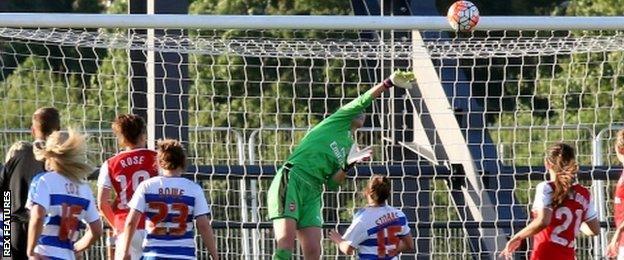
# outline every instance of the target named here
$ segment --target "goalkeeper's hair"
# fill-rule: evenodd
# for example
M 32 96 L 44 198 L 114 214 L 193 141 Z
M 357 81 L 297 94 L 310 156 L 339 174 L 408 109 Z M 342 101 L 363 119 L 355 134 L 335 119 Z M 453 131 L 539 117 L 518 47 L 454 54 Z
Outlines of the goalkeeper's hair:
M 143 118 L 137 115 L 133 114 L 123 114 L 117 116 L 112 124 L 112 128 L 121 146 L 125 147 L 129 147 L 137 144 L 141 141 L 139 139 L 146 133 L 146 124 Z
M 389 197 L 391 192 L 391 187 L 390 180 L 386 176 L 378 175 L 373 175 L 368 182 L 364 192 L 369 195 L 377 204 L 384 204 Z
M 86 150 L 86 136 L 70 128 L 67 132 L 56 131 L 50 134 L 44 145 L 36 145 L 32 147 L 37 160 L 41 161 L 45 160 L 47 170 L 52 170 L 62 175 L 75 182 L 83 182 L 93 172 L 93 167 L 87 163 Z
M 178 140 L 170 139 L 165 139 L 157 141 L 158 159 L 158 165 L 163 169 L 167 170 L 171 170 L 184 169 L 186 166 L 186 160 L 187 158 L 182 144 Z

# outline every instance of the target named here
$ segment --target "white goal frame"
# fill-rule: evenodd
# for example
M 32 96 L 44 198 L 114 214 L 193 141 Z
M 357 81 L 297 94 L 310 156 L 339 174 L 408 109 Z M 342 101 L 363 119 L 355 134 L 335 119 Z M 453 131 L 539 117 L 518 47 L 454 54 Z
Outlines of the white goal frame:
M 233 15 L 192 15 L 164 14 L 151 15 L 137 14 L 128 15 L 112 14 L 72 14 L 50 13 L 0 13 L 0 27 L 63 28 L 125 28 L 160 29 L 187 29 L 191 28 L 200 29 L 325 29 L 332 30 L 336 29 L 377 30 L 452 30 L 445 17 L 437 16 L 297 16 L 292 15 L 276 16 L 257 15 L 253 16 Z M 476 30 L 619 30 L 624 29 L 624 17 L 605 16 L 585 17 L 519 16 L 508 17 L 502 16 L 481 16 Z
M 11 13 L 0 13 L 0 27 L 35 28 L 96 28 L 127 29 L 131 28 L 152 29 L 254 29 L 329 30 L 351 29 L 356 30 L 413 30 L 417 35 L 419 31 L 452 31 L 446 17 L 438 16 L 252 16 L 230 15 L 149 15 L 137 14 L 129 15 L 107 14 Z M 494 16 L 482 16 L 475 30 L 518 30 L 522 31 L 541 30 L 624 30 L 624 17 L 565 17 L 523 16 L 510 17 Z M 483 189 L 478 181 L 480 177 L 474 166 L 465 162 L 473 159 L 470 154 L 463 151 L 464 157 L 460 158 L 449 155 L 449 162 L 455 161 L 463 164 L 467 179 L 472 186 L 463 191 L 468 205 L 480 205 L 492 203 L 482 197 Z M 448 107 L 436 110 L 446 116 L 438 124 L 448 125 L 444 130 L 446 134 L 443 142 L 451 143 L 462 138 L 462 130 L 457 123 L 447 124 L 448 120 L 454 120 L 452 108 Z M 487 221 L 490 214 L 472 206 L 470 208 L 475 219 Z M 438 87 L 432 94 L 431 89 L 424 93 L 439 97 L 444 91 L 438 81 L 429 84 L 425 87 Z M 154 101 L 148 101 L 148 117 L 153 119 Z M 593 194 L 599 193 L 605 184 L 597 180 Z M 604 201 L 596 203 L 598 212 L 605 212 L 606 208 Z M 438 77 L 434 69 L 420 72 L 430 77 Z M 606 241 L 604 238 L 595 240 L 599 250 Z M 149 133 L 150 144 L 154 139 L 154 132 Z M 496 248 L 506 241 L 490 241 L 499 244 Z M 485 228 L 479 228 L 479 232 L 486 233 Z M 448 105 L 435 102 L 440 106 Z M 155 93 L 151 90 L 150 96 Z

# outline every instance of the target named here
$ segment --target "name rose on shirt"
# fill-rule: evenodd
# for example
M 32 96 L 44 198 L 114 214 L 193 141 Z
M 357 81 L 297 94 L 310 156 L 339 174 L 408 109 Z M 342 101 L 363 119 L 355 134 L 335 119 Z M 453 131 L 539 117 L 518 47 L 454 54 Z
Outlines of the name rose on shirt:
M 120 160 L 120 165 L 121 163 L 122 168 L 126 168 L 126 167 L 139 164 L 143 164 L 145 158 L 143 157 L 145 156 L 133 156 L 125 158 L 122 160 Z
M 391 212 L 384 215 L 383 215 L 374 222 L 379 226 L 389 222 L 391 222 L 399 218 L 398 214 L 395 212 Z

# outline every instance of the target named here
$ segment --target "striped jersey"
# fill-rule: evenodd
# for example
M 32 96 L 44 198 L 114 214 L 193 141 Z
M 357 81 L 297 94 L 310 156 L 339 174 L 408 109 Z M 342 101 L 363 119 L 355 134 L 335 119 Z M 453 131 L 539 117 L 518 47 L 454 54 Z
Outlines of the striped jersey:
M 410 230 L 404 213 L 391 206 L 386 205 L 377 207 L 367 207 L 362 209 L 355 214 L 353 221 L 343 236 L 343 239 L 352 247 L 357 249 L 359 259 L 397 259 L 392 253 L 397 247 L 401 238 L 409 234 Z
M 87 183 L 76 183 L 56 172 L 48 172 L 41 175 L 37 176 L 31 185 L 26 205 L 29 210 L 36 204 L 42 206 L 46 212 L 46 217 L 41 235 L 35 248 L 35 252 L 50 259 L 74 259 L 73 244 L 78 237 L 78 230 L 82 222 L 89 223 L 99 220 L 99 216 L 91 189 Z
M 193 220 L 199 216 L 210 214 L 210 210 L 203 191 L 199 185 L 183 177 L 157 176 L 142 182 L 136 190 L 128 206 L 145 214 L 147 235 L 143 245 L 143 259 L 195 259 L 195 245 Z

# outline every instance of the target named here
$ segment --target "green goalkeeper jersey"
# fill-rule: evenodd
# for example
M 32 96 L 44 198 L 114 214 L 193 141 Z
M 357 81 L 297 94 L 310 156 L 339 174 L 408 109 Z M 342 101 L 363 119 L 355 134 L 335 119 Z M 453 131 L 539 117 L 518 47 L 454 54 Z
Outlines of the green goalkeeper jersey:
M 372 90 L 370 90 L 342 107 L 332 115 L 325 119 L 309 131 L 300 142 L 298 146 L 290 156 L 287 161 L 293 164 L 292 172 L 303 179 L 309 184 L 319 188 L 340 169 L 345 166 L 349 151 L 354 142 L 351 131 L 351 122 L 354 117 L 364 112 L 364 110 L 372 104 Z

